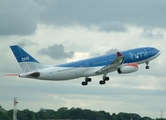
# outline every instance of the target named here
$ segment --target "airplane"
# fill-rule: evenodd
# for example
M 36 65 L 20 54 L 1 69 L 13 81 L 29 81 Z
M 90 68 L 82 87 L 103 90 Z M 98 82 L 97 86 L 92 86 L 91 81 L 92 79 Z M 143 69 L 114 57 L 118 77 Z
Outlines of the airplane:
M 87 84 L 92 81 L 91 76 L 103 75 L 102 80 L 98 81 L 100 85 L 104 85 L 108 80 L 109 82 L 109 78 L 107 75 L 108 73 L 116 71 L 120 74 L 124 74 L 136 72 L 138 69 L 138 64 L 142 64 L 145 63 L 146 65 L 146 69 L 150 69 L 149 62 L 159 56 L 161 52 L 157 49 L 153 47 L 140 47 L 123 51 L 112 54 L 109 54 L 95 57 L 76 61 L 75 62 L 71 62 L 58 65 L 44 65 L 39 62 L 29 54 L 20 47 L 18 45 L 17 45 L 10 46 L 11 49 L 23 72 L 24 73 L 18 74 L 8 74 L 8 76 L 18 76 L 22 78 L 28 78 L 44 80 L 58 81 L 76 79 L 76 78 L 85 77 L 85 79 L 82 83 L 83 86 L 89 85 Z

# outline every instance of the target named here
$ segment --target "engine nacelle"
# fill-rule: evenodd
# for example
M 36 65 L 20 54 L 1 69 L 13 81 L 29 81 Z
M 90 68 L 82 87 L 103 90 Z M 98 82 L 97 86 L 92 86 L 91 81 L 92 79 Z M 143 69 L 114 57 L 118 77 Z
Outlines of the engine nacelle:
M 131 63 L 127 64 L 123 66 L 122 67 L 117 69 L 117 71 L 119 74 L 123 74 L 135 72 L 138 70 L 138 66 L 137 63 Z

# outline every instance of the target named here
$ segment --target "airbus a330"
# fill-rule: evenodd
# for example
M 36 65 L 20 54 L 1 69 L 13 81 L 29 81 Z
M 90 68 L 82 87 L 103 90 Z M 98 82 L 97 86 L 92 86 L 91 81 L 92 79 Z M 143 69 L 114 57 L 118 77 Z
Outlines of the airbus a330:
M 92 81 L 91 77 L 93 76 L 102 75 L 102 80 L 99 81 L 99 84 L 103 85 L 110 79 L 107 75 L 108 73 L 117 71 L 120 74 L 125 74 L 135 72 L 138 70 L 138 64 L 142 64 L 145 63 L 146 65 L 145 69 L 149 69 L 149 62 L 154 59 L 160 55 L 160 51 L 157 49 L 153 47 L 141 47 L 124 51 L 118 52 L 113 54 L 109 54 L 81 60 L 73 62 L 57 65 L 44 65 L 39 62 L 33 57 L 17 45 L 12 45 L 14 46 L 10 46 L 10 47 L 18 62 L 23 72 L 24 73 L 18 74 L 10 74 L 11 76 L 14 75 L 18 76 L 22 78 L 29 78 L 45 80 L 58 81 L 74 79 L 82 77 L 86 78 L 85 79 L 82 83 L 82 85 L 88 85 L 88 83 Z

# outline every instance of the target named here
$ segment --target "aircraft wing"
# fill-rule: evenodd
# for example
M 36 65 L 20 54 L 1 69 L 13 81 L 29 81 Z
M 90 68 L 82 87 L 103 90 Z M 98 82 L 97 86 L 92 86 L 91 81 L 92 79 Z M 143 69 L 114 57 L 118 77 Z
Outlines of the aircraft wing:
M 108 65 L 101 68 L 100 70 L 96 71 L 96 74 L 100 74 L 107 73 L 111 71 L 114 71 L 118 69 L 118 67 L 122 65 L 124 61 L 124 56 L 121 56 L 123 55 L 119 52 L 117 52 L 117 56 L 115 60 Z

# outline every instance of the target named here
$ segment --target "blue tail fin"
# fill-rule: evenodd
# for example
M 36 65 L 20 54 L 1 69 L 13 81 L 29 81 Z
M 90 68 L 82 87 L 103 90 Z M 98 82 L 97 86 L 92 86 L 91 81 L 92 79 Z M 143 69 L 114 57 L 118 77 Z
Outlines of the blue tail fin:
M 20 66 L 23 71 L 24 72 L 28 72 L 37 70 L 47 67 L 45 66 L 40 63 L 25 51 L 17 45 L 12 45 L 14 46 L 10 46 L 11 49 Z
M 15 46 L 10 46 L 10 47 L 18 62 L 18 63 L 23 62 L 33 62 L 40 63 L 36 60 L 30 55 L 17 45 L 13 45 Z

